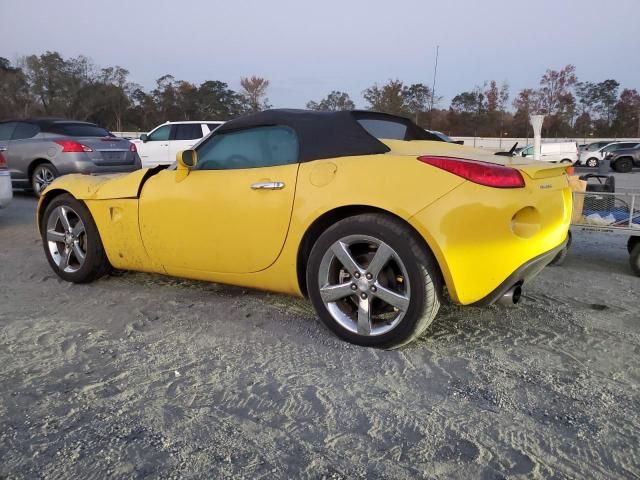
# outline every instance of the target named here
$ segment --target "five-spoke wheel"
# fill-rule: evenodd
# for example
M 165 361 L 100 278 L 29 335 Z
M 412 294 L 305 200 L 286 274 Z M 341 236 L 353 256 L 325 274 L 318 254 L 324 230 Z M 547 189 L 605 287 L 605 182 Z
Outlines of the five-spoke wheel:
M 107 273 L 111 267 L 105 253 L 97 228 L 91 215 L 85 204 L 68 194 L 63 194 L 55 197 L 47 206 L 41 218 L 40 227 L 46 257 L 54 271 L 65 280 L 78 283 L 89 282 Z
M 70 273 L 77 272 L 85 262 L 87 245 L 86 232 L 84 224 L 78 213 L 69 206 L 62 205 L 57 207 L 51 212 L 47 219 L 45 236 L 48 249 L 51 257 L 59 269 L 65 272 Z
M 364 235 L 351 235 L 338 240 L 325 252 L 318 273 L 318 282 L 320 286 L 320 294 L 327 310 L 340 325 L 351 332 L 366 336 L 383 334 L 393 329 L 401 320 L 408 308 L 410 301 L 410 284 L 405 266 L 397 253 L 388 245 L 379 239 Z
M 307 273 L 307 285 L 310 298 L 324 323 L 341 337 L 356 344 L 386 347 L 393 347 L 401 345 L 420 335 L 431 322 L 438 309 L 441 281 L 433 258 L 430 253 L 409 228 L 397 219 L 382 215 L 366 214 L 347 218 L 328 228 L 319 238 L 312 249 L 309 259 Z

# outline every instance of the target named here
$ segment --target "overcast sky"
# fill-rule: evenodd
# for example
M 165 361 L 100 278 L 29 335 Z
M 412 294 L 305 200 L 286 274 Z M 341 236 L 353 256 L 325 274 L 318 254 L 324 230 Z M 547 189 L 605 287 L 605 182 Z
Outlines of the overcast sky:
M 57 51 L 66 57 L 84 54 L 100 66 L 120 65 L 131 71 L 130 79 L 150 89 L 157 78 L 165 74 L 197 83 L 207 80 L 221 80 L 238 90 L 240 76 L 259 75 L 271 80 L 268 96 L 275 107 L 303 107 L 309 99 L 318 100 L 334 89 L 348 92 L 360 107 L 365 106 L 360 93 L 371 84 L 397 78 L 407 83 L 432 83 L 436 44 L 441 46 L 435 93 L 445 97 L 441 105 L 446 107 L 453 96 L 487 80 L 509 81 L 513 95 L 521 88 L 537 85 L 546 68 L 559 69 L 570 62 L 576 66 L 579 79 L 597 81 L 614 77 L 625 87 L 640 89 L 640 0 L 445 0 L 435 1 L 403 0 L 297 0 L 153 0 L 55 0 L 0 0 L 0 55 L 13 61 L 21 55 Z

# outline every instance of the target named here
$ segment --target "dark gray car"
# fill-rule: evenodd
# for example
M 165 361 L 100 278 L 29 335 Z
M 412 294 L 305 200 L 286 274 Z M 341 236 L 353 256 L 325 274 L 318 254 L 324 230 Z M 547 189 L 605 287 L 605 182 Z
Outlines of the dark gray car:
M 631 172 L 634 166 L 640 167 L 640 144 L 637 144 L 635 148 L 626 148 L 613 151 L 607 154 L 605 158 L 610 161 L 611 168 L 616 172 L 625 173 Z
M 141 162 L 134 144 L 125 139 L 117 138 L 103 128 L 93 123 L 56 119 L 27 119 L 25 120 L 12 120 L 0 122 L 0 149 L 8 164 L 14 188 L 31 188 L 37 195 L 58 176 L 71 173 L 96 174 L 122 172 L 128 172 L 141 168 Z

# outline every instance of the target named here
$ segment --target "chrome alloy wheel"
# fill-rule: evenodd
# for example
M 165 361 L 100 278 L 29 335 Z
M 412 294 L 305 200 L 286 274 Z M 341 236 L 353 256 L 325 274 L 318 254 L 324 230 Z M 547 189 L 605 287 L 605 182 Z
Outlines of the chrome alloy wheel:
M 68 206 L 58 206 L 51 213 L 47 221 L 46 230 L 46 240 L 51 257 L 60 270 L 69 273 L 77 272 L 84 265 L 87 250 L 85 226 L 77 212 Z
M 326 308 L 336 322 L 349 331 L 364 336 L 373 336 L 382 335 L 394 329 L 400 322 L 408 310 L 410 302 L 410 286 L 407 271 L 397 252 L 381 240 L 365 235 L 350 235 L 337 241 L 327 250 L 322 258 L 318 273 L 319 293 Z
M 54 172 L 46 166 L 41 166 L 43 167 L 38 168 L 33 178 L 33 187 L 37 195 L 39 195 L 56 179 Z

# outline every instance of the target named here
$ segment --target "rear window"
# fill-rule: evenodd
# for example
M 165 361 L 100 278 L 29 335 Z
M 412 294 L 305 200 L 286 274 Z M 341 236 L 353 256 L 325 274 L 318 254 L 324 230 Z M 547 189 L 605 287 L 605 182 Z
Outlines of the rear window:
M 62 124 L 54 124 L 47 130 L 51 133 L 67 136 L 76 137 L 97 137 L 114 136 L 105 129 L 96 125 L 76 123 L 64 123 Z
M 358 123 L 371 135 L 379 139 L 402 140 L 406 139 L 407 126 L 401 123 L 387 120 L 373 119 L 357 119 Z

